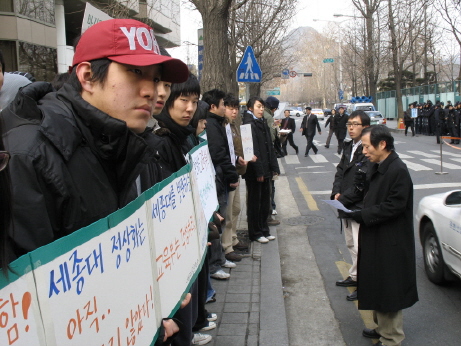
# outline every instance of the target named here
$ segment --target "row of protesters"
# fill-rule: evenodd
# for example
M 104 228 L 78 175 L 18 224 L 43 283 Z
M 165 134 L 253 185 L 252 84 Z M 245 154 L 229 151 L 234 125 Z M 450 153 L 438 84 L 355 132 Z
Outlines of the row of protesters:
M 363 310 L 372 310 L 375 328 L 366 328 L 361 332 L 364 337 L 380 340 L 376 345 L 399 346 L 404 339 L 402 310 L 413 306 L 418 300 L 416 280 L 415 243 L 413 228 L 413 184 L 407 168 L 394 150 L 394 140 L 387 127 L 380 125 L 369 126 L 369 117 L 361 111 L 351 113 L 348 123 L 349 133 L 352 139 L 351 145 L 346 143 L 341 161 L 338 166 L 332 193 L 332 197 L 342 202 L 352 212 L 340 214 L 345 224 L 346 242 L 350 250 L 353 263 L 349 276 L 344 280 L 337 281 L 336 285 L 350 287 L 357 286 L 357 291 L 347 296 L 348 300 L 358 300 L 358 309 Z
M 132 19 L 112 19 L 95 24 L 84 33 L 76 44 L 71 73 L 67 82 L 56 92 L 49 83 L 37 82 L 22 88 L 16 96 L 17 102 L 13 102 L 1 112 L 2 139 L 11 156 L 9 167 L 12 190 L 12 217 L 10 227 L 1 230 L 5 246 L 2 250 L 2 265 L 26 253 L 86 226 L 114 212 L 136 198 L 140 193 L 163 179 L 164 166 L 157 162 L 157 151 L 149 145 L 154 134 L 146 127 L 156 104 L 159 83 L 163 80 L 173 84 L 187 81 L 189 74 L 187 65 L 179 60 L 159 55 L 156 41 L 152 38 L 151 45 L 132 44 L 124 28 L 153 30 L 145 24 Z M 171 344 L 171 338 L 180 328 L 174 319 L 163 320 L 163 329 L 157 343 Z M 188 294 L 182 305 L 186 305 L 191 298 Z M 100 37 L 108 38 L 101 41 Z
M 271 139 L 270 130 L 264 117 L 265 102 L 260 97 L 253 97 L 248 100 L 247 105 L 248 109 L 244 112 L 243 119 L 243 124 L 251 124 L 254 154 L 257 158 L 255 162 L 249 162 L 246 172 L 243 176 L 246 182 L 247 194 L 247 216 L 249 237 L 251 241 L 257 241 L 261 243 L 267 243 L 275 238 L 270 232 L 268 221 L 271 211 L 271 186 L 273 177 L 280 174 L 279 168 L 274 148 Z

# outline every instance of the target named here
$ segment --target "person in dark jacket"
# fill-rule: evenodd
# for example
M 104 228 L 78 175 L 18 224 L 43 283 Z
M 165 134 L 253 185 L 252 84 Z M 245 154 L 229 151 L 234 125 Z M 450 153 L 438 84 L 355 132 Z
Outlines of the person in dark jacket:
M 373 329 L 364 329 L 363 336 L 380 339 L 379 345 L 400 345 L 404 338 L 402 310 L 413 306 L 418 300 L 416 280 L 415 245 L 413 222 L 413 184 L 408 169 L 394 150 L 394 140 L 386 126 L 380 125 L 375 125 L 362 130 L 362 140 L 363 152 L 371 164 L 367 173 L 367 182 L 364 190 L 363 209 L 351 213 L 351 217 L 360 224 L 358 267 L 358 308 L 362 310 L 373 310 L 374 321 L 377 326 Z
M 159 81 L 184 82 L 188 75 L 188 66 L 179 60 L 159 55 L 155 38 L 148 36 L 149 44 L 139 44 L 136 37 L 128 37 L 122 29 L 153 31 L 146 24 L 130 19 L 112 19 L 95 24 L 82 35 L 75 49 L 72 71 L 68 81 L 58 92 L 54 92 L 51 84 L 43 82 L 31 83 L 18 93 L 15 100 L 1 113 L 2 133 L 5 146 L 11 155 L 10 166 L 13 195 L 13 213 L 9 239 L 10 260 L 64 236 L 107 216 L 136 198 L 139 192 L 151 186 L 158 181 L 143 182 L 137 177 L 157 158 L 145 140 L 153 133 L 146 129 L 157 95 L 156 85 Z
M 349 134 L 351 141 L 344 142 L 344 149 L 340 162 L 337 166 L 332 192 L 330 198 L 338 200 L 347 208 L 351 210 L 357 210 L 362 208 L 362 196 L 356 196 L 355 186 L 357 170 L 362 170 L 366 173 L 366 168 L 368 161 L 362 151 L 361 133 L 364 128 L 370 126 L 370 117 L 362 110 L 351 112 L 347 125 Z M 359 231 L 360 225 L 349 217 L 344 211 L 338 210 L 338 215 L 341 220 L 347 246 L 351 256 L 352 261 L 352 265 L 349 270 L 349 276 L 344 280 L 340 280 L 336 282 L 336 286 L 349 287 L 353 287 L 357 286 L 357 260 L 359 244 Z M 357 290 L 347 296 L 347 300 L 352 301 L 357 299 Z
M 339 107 L 338 113 L 336 114 L 333 120 L 334 122 L 333 126 L 338 143 L 338 148 L 337 153 L 340 155 L 343 149 L 343 144 L 344 140 L 346 137 L 347 131 L 346 124 L 348 120 L 348 116 L 345 112 L 345 111 L 344 107 Z
M 261 243 L 266 243 L 276 238 L 270 234 L 269 224 L 267 224 L 270 213 L 271 181 L 274 175 L 280 174 L 278 163 L 273 147 L 268 127 L 263 117 L 264 107 L 264 101 L 258 97 L 253 97 L 248 100 L 247 104 L 248 110 L 244 113 L 243 124 L 251 124 L 254 154 L 257 158 L 255 162 L 249 162 L 247 169 L 243 177 L 246 181 L 247 195 L 247 213 L 249 237 L 251 241 L 257 241 Z
M 300 131 L 304 137 L 306 136 L 307 143 L 305 151 L 305 157 L 307 157 L 311 148 L 312 148 L 315 154 L 317 154 L 318 150 L 316 146 L 314 145 L 313 140 L 315 136 L 317 127 L 319 134 L 321 134 L 321 129 L 316 115 L 311 113 L 311 107 L 306 107 L 306 114 L 303 118 L 301 125 Z
M 281 121 L 281 130 L 291 130 L 291 132 L 285 135 L 286 139 L 282 141 L 282 149 L 285 155 L 289 155 L 287 153 L 287 142 L 289 142 L 290 146 L 295 150 L 296 154 L 297 155 L 299 151 L 298 146 L 294 143 L 293 136 L 296 130 L 296 124 L 294 119 L 290 118 L 290 111 L 285 109 L 284 114 L 285 118 Z M 282 136 L 284 132 L 280 132 Z
M 411 103 L 409 106 L 408 110 L 405 112 L 404 113 L 405 133 L 405 136 L 407 136 L 407 132 L 409 127 L 410 127 L 412 132 L 412 136 L 415 136 L 415 132 L 414 119 L 412 116 L 412 113 L 415 106 L 415 103 Z
M 325 146 L 325 148 L 329 148 L 331 139 L 335 131 L 334 124 L 334 117 L 336 114 L 336 110 L 334 109 L 331 110 L 331 115 L 330 115 L 325 123 L 325 127 L 326 129 L 329 125 L 329 131 L 327 139 Z

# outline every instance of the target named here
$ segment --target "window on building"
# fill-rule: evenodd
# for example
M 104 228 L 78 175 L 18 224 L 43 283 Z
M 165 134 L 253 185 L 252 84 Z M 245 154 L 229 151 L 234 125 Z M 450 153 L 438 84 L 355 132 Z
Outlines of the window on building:
M 51 24 L 55 24 L 55 15 L 54 0 L 15 0 L 16 12 L 17 13 L 30 18 L 39 20 L 43 22 Z
M 23 42 L 19 42 L 19 63 L 18 70 L 22 72 L 29 72 L 35 77 L 37 81 L 52 81 L 57 72 L 57 50 L 52 48 L 32 44 Z

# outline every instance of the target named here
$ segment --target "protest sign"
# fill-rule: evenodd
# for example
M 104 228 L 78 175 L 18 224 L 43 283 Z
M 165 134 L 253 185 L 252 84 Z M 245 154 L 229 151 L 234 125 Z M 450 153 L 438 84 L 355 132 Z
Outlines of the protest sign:
M 247 124 L 245 125 L 240 125 L 241 133 L 242 144 L 243 148 L 244 158 L 245 161 L 251 161 L 254 155 L 253 144 L 252 132 L 251 128 L 251 124 Z
M 234 150 L 233 137 L 232 131 L 230 125 L 231 124 L 226 124 L 225 128 L 226 130 L 226 134 L 228 143 L 229 151 L 231 159 L 232 165 L 236 166 L 235 148 Z
M 0 345 L 54 346 L 79 345 L 92 345 L 103 346 L 127 344 L 151 345 L 155 342 L 162 319 L 173 316 L 201 269 L 206 251 L 208 215 L 217 209 L 217 203 L 213 169 L 206 141 L 191 151 L 191 163 L 145 192 L 134 201 L 116 212 L 84 228 L 21 257 L 10 265 L 17 273 L 11 273 L 8 279 L 0 272 Z M 202 200 L 206 201 L 206 214 Z

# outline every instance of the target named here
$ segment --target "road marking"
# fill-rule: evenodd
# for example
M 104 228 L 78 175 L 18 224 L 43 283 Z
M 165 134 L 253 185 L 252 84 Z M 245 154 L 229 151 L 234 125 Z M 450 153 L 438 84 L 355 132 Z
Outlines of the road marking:
M 330 190 L 325 190 L 321 191 L 312 191 L 310 192 L 312 196 L 313 195 L 330 195 L 332 191 Z
M 442 183 L 428 184 L 424 184 L 414 185 L 414 189 L 417 190 L 423 189 L 438 188 L 445 188 L 454 187 L 461 188 L 461 182 L 459 183 Z
M 371 310 L 358 310 L 364 323 L 365 327 L 372 329 L 376 327 L 376 326 L 373 320 L 373 314 Z M 336 261 L 335 263 L 343 279 L 346 279 L 349 275 L 349 269 L 352 265 L 344 261 Z M 354 287 L 345 287 L 349 293 L 352 293 L 356 288 Z M 357 309 L 358 309 L 358 301 L 354 301 L 354 303 Z
M 448 152 L 442 152 L 442 155 L 455 156 L 453 157 L 461 158 L 461 154 L 456 154 Z M 435 152 L 440 154 L 440 150 L 432 150 L 432 152 Z M 440 156 L 439 154 L 438 156 Z
M 322 174 L 326 173 L 330 173 L 332 171 L 320 171 L 318 172 L 299 172 L 299 174 L 305 174 L 318 173 Z
M 411 159 L 415 157 L 409 155 L 398 153 L 399 157 L 403 160 L 404 159 Z
M 443 162 L 442 164 L 443 168 L 454 169 L 461 169 L 461 166 L 449 163 Z M 437 165 L 440 167 L 440 160 L 432 159 L 422 159 L 422 161 L 432 164 Z
M 412 170 L 415 171 L 434 170 L 426 166 L 411 162 L 406 160 L 402 160 L 407 166 L 407 168 Z
M 322 168 L 325 166 L 309 166 L 307 167 L 295 167 L 295 169 L 303 169 L 318 168 Z
M 449 159 L 459 163 L 461 163 L 461 158 L 449 158 Z
M 299 159 L 297 155 L 287 155 L 285 156 L 284 156 L 286 165 L 287 164 L 300 164 L 300 163 Z
M 440 156 L 441 155 L 436 155 L 427 153 L 420 151 L 409 151 L 407 152 L 415 155 L 420 155 L 427 158 L 439 158 Z
M 313 155 L 309 157 L 315 162 L 313 163 L 325 163 L 329 161 L 322 155 Z
M 297 177 L 295 178 L 298 184 L 298 187 L 301 192 L 303 195 L 307 203 L 308 207 L 311 211 L 317 211 L 319 210 L 317 204 L 312 196 L 309 192 L 308 188 L 307 187 L 304 183 L 300 177 Z

